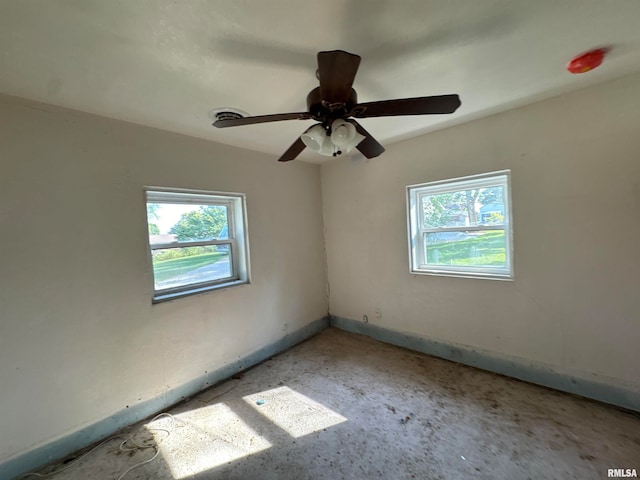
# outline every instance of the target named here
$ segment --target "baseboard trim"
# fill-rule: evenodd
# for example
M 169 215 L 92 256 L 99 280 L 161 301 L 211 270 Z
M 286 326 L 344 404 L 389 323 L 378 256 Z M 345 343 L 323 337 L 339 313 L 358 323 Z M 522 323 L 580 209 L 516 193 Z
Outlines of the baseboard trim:
M 581 396 L 634 411 L 640 412 L 640 390 L 622 385 L 616 385 L 592 379 L 587 379 L 560 372 L 543 365 L 537 365 L 529 361 L 504 358 L 464 346 L 454 345 L 388 329 L 375 325 L 337 316 L 330 315 L 330 326 L 354 333 L 363 334 L 383 342 L 388 343 L 496 373 Z
M 187 398 L 240 372 L 290 348 L 315 335 L 329 326 L 329 317 L 323 317 L 238 360 L 171 390 L 158 397 L 131 406 L 93 424 L 71 433 L 63 437 L 7 460 L 0 464 L 0 479 L 16 479 L 28 472 L 33 471 L 64 457 L 76 451 L 107 438 L 123 428 L 156 414 Z

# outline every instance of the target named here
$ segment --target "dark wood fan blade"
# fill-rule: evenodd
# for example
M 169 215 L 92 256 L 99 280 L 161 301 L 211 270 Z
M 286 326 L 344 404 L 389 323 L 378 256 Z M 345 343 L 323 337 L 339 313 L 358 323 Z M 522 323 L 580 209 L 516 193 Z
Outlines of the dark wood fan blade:
M 361 57 L 341 50 L 318 52 L 318 75 L 320 86 L 320 91 L 321 99 L 329 104 L 336 103 L 344 103 L 348 101 L 351 95 L 352 86 L 360 63 Z
M 351 114 L 352 117 L 361 118 L 387 116 L 417 115 L 432 114 L 452 114 L 461 104 L 458 94 L 448 95 L 410 98 L 362 103 L 355 106 Z
M 352 119 L 348 119 L 347 121 L 353 124 L 358 132 L 365 137 L 356 147 L 365 157 L 369 158 L 373 158 L 378 156 L 384 152 L 385 148 L 378 142 L 356 121 Z
M 280 162 L 287 162 L 293 160 L 305 149 L 305 145 L 299 136 L 297 139 L 288 149 L 278 160 Z
M 297 119 L 302 120 L 311 118 L 309 112 L 299 112 L 295 113 L 289 113 L 266 115 L 245 117 L 234 119 L 228 119 L 218 120 L 213 123 L 213 126 L 220 128 L 224 128 L 228 127 L 246 125 L 262 123 Z

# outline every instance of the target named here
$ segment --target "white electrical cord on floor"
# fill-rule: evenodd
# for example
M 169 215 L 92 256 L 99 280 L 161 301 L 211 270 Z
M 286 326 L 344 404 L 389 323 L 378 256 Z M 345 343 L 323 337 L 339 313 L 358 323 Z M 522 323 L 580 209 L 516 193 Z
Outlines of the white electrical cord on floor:
M 61 469 L 45 474 L 34 472 L 27 473 L 18 478 L 22 480 L 31 477 L 48 478 L 75 467 L 77 463 L 95 451 L 100 447 L 113 440 L 119 438 L 124 438 L 119 447 L 120 451 L 140 451 L 150 449 L 154 449 L 154 455 L 149 459 L 136 464 L 130 467 L 119 476 L 116 480 L 121 480 L 129 473 L 133 470 L 151 462 L 156 459 L 160 452 L 158 443 L 138 445 L 135 440 L 136 433 L 131 434 L 120 434 L 114 435 L 103 441 L 76 459 L 69 465 Z M 165 413 L 160 413 L 148 422 L 151 423 L 164 416 L 169 417 L 172 421 L 172 426 L 171 430 L 160 428 L 147 428 L 147 431 L 163 431 L 168 434 L 166 438 L 170 435 L 176 423 L 176 419 L 171 414 Z M 133 445 L 132 447 L 127 447 L 127 443 Z

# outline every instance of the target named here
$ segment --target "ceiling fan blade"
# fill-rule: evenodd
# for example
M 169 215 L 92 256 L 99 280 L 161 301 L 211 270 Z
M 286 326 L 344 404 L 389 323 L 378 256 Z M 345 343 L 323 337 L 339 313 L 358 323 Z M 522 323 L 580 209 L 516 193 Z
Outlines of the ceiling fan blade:
M 354 108 L 351 115 L 357 118 L 388 116 L 417 115 L 432 114 L 449 114 L 455 112 L 461 104 L 458 94 L 449 95 L 409 98 L 357 104 Z
M 305 149 L 305 145 L 299 136 L 297 139 L 278 160 L 280 162 L 287 162 L 293 160 Z
M 246 125 L 262 123 L 296 119 L 303 120 L 311 118 L 310 114 L 307 112 L 299 112 L 295 113 L 290 113 L 276 114 L 256 116 L 236 118 L 216 120 L 212 125 L 219 128 L 224 128 L 228 127 Z
M 355 147 L 367 158 L 373 158 L 378 156 L 384 152 L 385 148 L 378 142 L 356 121 L 352 119 L 348 119 L 347 121 L 353 124 L 358 132 L 366 138 Z
M 351 95 L 352 86 L 362 57 L 340 50 L 331 51 L 319 52 L 317 56 L 318 62 L 318 77 L 320 85 L 320 91 L 321 99 L 329 104 L 336 103 L 344 103 L 348 101 Z

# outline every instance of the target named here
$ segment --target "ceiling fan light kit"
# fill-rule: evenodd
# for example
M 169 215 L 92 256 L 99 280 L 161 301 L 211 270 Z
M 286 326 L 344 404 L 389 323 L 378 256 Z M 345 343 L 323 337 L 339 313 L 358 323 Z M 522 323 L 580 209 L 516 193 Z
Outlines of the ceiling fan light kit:
M 307 97 L 307 112 L 301 112 L 255 116 L 228 116 L 216 115 L 213 126 L 220 128 L 295 119 L 302 120 L 312 119 L 319 122 L 306 130 L 288 149 L 278 160 L 282 162 L 293 160 L 306 148 L 325 156 L 336 156 L 356 148 L 367 158 L 374 158 L 386 150 L 354 118 L 368 118 L 372 117 L 439 114 L 452 114 L 461 104 L 458 94 L 379 101 L 358 104 L 356 91 L 352 87 L 360 63 L 361 57 L 341 50 L 319 52 L 317 57 L 318 63 L 317 77 L 320 85 L 311 91 Z
M 358 133 L 354 125 L 342 119 L 336 119 L 332 124 L 330 129 L 325 128 L 322 124 L 316 124 L 307 129 L 300 137 L 305 146 L 314 152 L 326 156 L 335 156 L 350 152 L 354 148 L 365 139 L 365 136 Z

